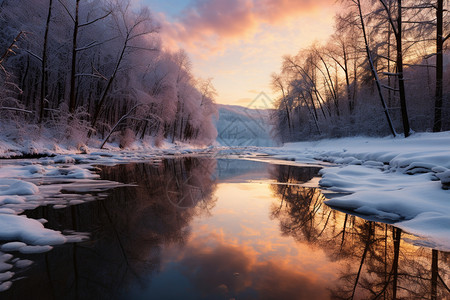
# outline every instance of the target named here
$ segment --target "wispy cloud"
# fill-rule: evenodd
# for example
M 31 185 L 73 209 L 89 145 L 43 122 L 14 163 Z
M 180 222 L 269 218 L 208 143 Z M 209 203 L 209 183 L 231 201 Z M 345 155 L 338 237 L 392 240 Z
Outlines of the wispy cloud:
M 160 15 L 160 20 L 163 25 L 163 33 L 167 41 L 166 45 L 170 47 L 181 42 L 183 46 L 191 50 L 200 49 L 204 52 L 215 52 L 223 50 L 225 46 L 230 44 L 250 37 L 257 33 L 263 24 L 276 25 L 282 24 L 294 18 L 308 15 L 321 8 L 328 5 L 333 5 L 334 0 L 213 0 L 196 0 L 186 9 L 181 14 L 175 21 L 170 22 L 162 15 Z

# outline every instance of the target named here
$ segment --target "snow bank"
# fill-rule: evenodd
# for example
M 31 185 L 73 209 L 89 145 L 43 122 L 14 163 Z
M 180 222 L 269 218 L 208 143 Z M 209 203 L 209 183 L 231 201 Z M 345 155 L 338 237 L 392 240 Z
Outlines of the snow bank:
M 351 194 L 325 201 L 329 206 L 369 218 L 392 223 L 396 226 L 427 240 L 415 242 L 443 250 L 450 251 L 450 189 L 450 131 L 440 133 L 417 133 L 406 139 L 399 137 L 374 138 L 358 137 L 294 143 L 287 144 L 280 149 L 267 149 L 266 153 L 281 158 L 310 163 L 312 159 L 339 164 L 335 167 L 328 167 L 321 170 L 320 186 L 338 192 L 350 192 Z
M 45 228 L 39 221 L 22 216 L 7 214 L 0 214 L 0 236 L 3 240 L 18 241 L 33 245 L 55 245 L 64 243 L 67 239 L 59 232 Z
M 20 180 L 12 179 L 0 179 L 0 195 L 33 195 L 38 193 L 39 191 L 38 187 L 32 183 Z

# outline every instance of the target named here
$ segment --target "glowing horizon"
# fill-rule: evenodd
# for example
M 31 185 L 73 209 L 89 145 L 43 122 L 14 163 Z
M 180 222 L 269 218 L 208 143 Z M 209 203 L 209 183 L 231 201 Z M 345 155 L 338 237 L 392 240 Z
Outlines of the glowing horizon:
M 194 76 L 202 78 L 213 78 L 213 83 L 218 93 L 216 103 L 224 104 L 248 106 L 262 91 L 272 99 L 276 97 L 270 86 L 270 74 L 279 71 L 283 55 L 296 53 L 302 48 L 306 47 L 315 41 L 324 40 L 333 33 L 333 20 L 336 10 L 335 0 L 308 0 L 296 1 L 284 0 L 280 1 L 270 0 L 174 0 L 169 3 L 156 0 L 141 0 L 142 4 L 149 6 L 162 25 L 161 35 L 164 47 L 171 50 L 184 49 L 191 58 Z

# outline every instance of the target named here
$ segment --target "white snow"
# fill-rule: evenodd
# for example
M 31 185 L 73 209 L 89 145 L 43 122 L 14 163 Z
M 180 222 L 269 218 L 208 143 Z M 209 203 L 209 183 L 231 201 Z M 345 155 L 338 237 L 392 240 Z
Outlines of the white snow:
M 20 268 L 25 268 L 29 266 L 34 263 L 30 260 L 24 259 L 22 260 L 17 260 L 14 264 L 15 267 Z
M 417 133 L 406 139 L 400 137 L 394 138 L 390 137 L 382 138 L 359 137 L 321 140 L 320 141 L 291 143 L 279 148 L 266 149 L 265 152 L 279 158 L 293 160 L 297 163 L 324 161 L 338 164 L 332 167 L 324 164 L 325 168 L 321 170 L 322 178 L 319 183 L 323 188 L 338 192 L 351 193 L 340 197 L 335 197 L 325 202 L 330 206 L 370 218 L 392 223 L 403 230 L 421 237 L 424 241 L 414 241 L 445 251 L 450 251 L 450 190 L 448 190 L 450 182 L 450 131 L 440 133 Z
M 20 180 L 12 179 L 0 179 L 0 195 L 31 195 L 36 194 L 40 191 L 39 190 L 36 185 L 35 185 L 31 183 Z
M 11 240 L 18 240 L 33 245 L 55 245 L 64 243 L 67 239 L 59 232 L 45 228 L 39 221 L 22 216 L 6 214 L 0 215 L 0 235 L 2 239 Z
M 26 246 L 26 244 L 22 242 L 11 242 L 3 244 L 0 248 L 1 250 L 6 252 L 17 251 L 21 248 L 25 246 Z

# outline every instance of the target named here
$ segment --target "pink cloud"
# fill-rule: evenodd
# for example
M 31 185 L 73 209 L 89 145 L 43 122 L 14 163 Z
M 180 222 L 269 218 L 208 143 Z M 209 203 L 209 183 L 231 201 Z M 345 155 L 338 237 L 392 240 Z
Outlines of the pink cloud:
M 197 0 L 191 7 L 187 8 L 175 22 L 169 22 L 163 18 L 163 33 L 170 43 L 179 42 L 190 48 L 198 48 L 207 49 L 214 52 L 222 49 L 224 45 L 247 37 L 257 32 L 262 24 L 277 25 L 293 18 L 308 14 L 317 9 L 319 9 L 325 5 L 333 5 L 336 0 Z

